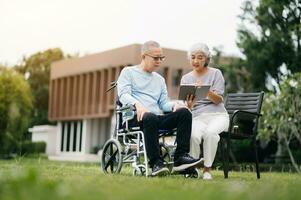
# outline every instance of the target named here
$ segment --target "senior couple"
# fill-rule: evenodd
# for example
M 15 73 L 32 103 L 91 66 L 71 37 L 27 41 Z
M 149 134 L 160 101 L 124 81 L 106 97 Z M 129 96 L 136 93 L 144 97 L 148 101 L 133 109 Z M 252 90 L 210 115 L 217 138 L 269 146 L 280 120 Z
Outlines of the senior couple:
M 182 171 L 191 167 L 199 167 L 204 164 L 203 173 L 203 179 L 208 180 L 213 179 L 210 170 L 216 154 L 219 138 L 219 133 L 228 129 L 229 117 L 223 103 L 224 83 L 224 79 L 220 70 L 208 66 L 210 59 L 210 51 L 206 44 L 199 43 L 195 44 L 188 50 L 188 58 L 192 67 L 192 71 L 184 75 L 181 80 L 181 84 L 211 85 L 206 99 L 196 101 L 193 96 L 188 96 L 185 102 L 181 103 L 169 101 L 167 90 L 164 78 L 155 71 L 159 68 L 165 57 L 159 43 L 152 41 L 148 41 L 143 44 L 141 50 L 141 63 L 138 65 L 124 68 L 121 73 L 118 79 L 118 97 L 123 105 L 130 104 L 136 106 L 137 118 L 134 122 L 144 131 L 146 149 L 153 176 L 169 173 L 169 171 L 160 155 L 159 139 L 158 130 L 161 129 L 168 130 L 177 128 L 177 134 L 176 138 L 177 146 L 174 156 L 174 162 L 173 171 Z M 200 145 L 203 139 L 203 158 L 200 158 Z M 169 112 L 166 114 L 161 114 L 164 112 Z

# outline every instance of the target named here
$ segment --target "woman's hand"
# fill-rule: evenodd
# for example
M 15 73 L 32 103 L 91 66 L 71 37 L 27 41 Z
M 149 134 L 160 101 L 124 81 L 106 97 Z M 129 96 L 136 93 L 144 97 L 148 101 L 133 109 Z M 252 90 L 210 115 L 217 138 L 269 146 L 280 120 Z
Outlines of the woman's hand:
M 188 95 L 186 99 L 186 104 L 189 109 L 193 109 L 192 108 L 196 100 L 195 96 L 193 95 Z
M 209 100 L 211 100 L 214 104 L 218 105 L 219 103 L 223 102 L 223 97 L 219 95 L 212 91 L 209 91 L 207 96 Z

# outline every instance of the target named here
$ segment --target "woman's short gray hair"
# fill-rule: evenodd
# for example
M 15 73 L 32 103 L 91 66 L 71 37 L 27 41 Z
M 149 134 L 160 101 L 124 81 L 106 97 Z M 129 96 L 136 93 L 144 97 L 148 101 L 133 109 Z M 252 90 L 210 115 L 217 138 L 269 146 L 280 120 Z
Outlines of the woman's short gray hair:
M 188 59 L 190 59 L 192 54 L 198 53 L 202 53 L 206 55 L 205 56 L 208 58 L 210 58 L 211 54 L 209 49 L 207 45 L 203 43 L 197 43 L 193 45 L 192 45 L 188 51 L 187 53 L 188 57 Z
M 161 48 L 159 43 L 155 41 L 148 41 L 144 43 L 141 48 L 141 55 L 143 55 L 147 52 L 151 50 L 153 48 Z

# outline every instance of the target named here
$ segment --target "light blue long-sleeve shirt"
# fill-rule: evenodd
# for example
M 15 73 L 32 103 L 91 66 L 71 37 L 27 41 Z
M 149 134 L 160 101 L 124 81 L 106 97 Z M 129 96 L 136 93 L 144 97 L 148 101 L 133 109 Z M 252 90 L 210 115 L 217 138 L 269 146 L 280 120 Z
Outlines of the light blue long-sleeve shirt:
M 122 70 L 117 82 L 118 95 L 119 99 L 123 105 L 129 104 L 133 105 L 138 102 L 139 102 L 146 108 L 151 112 L 157 114 L 161 114 L 162 111 L 167 112 L 172 111 L 173 103 L 169 101 L 167 90 L 164 78 L 156 72 L 149 73 L 144 71 L 141 67 L 137 66 L 132 66 L 130 67 L 126 67 Z

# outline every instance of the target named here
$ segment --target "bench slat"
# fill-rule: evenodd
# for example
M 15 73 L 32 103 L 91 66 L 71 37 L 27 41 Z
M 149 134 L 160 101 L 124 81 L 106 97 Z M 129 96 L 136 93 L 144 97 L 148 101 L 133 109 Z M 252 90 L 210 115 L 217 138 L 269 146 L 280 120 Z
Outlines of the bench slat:
M 238 96 L 240 97 L 227 97 L 227 101 L 255 101 L 260 99 L 260 97 L 244 97 Z
M 257 103 L 256 105 L 228 105 L 227 104 L 226 109 L 233 109 L 240 110 L 253 109 L 257 109 L 258 107 Z
M 262 94 L 260 93 L 230 93 L 229 92 L 228 97 L 258 97 Z
M 235 101 L 227 102 L 227 105 L 258 105 L 259 101 L 258 100 L 256 101 Z

